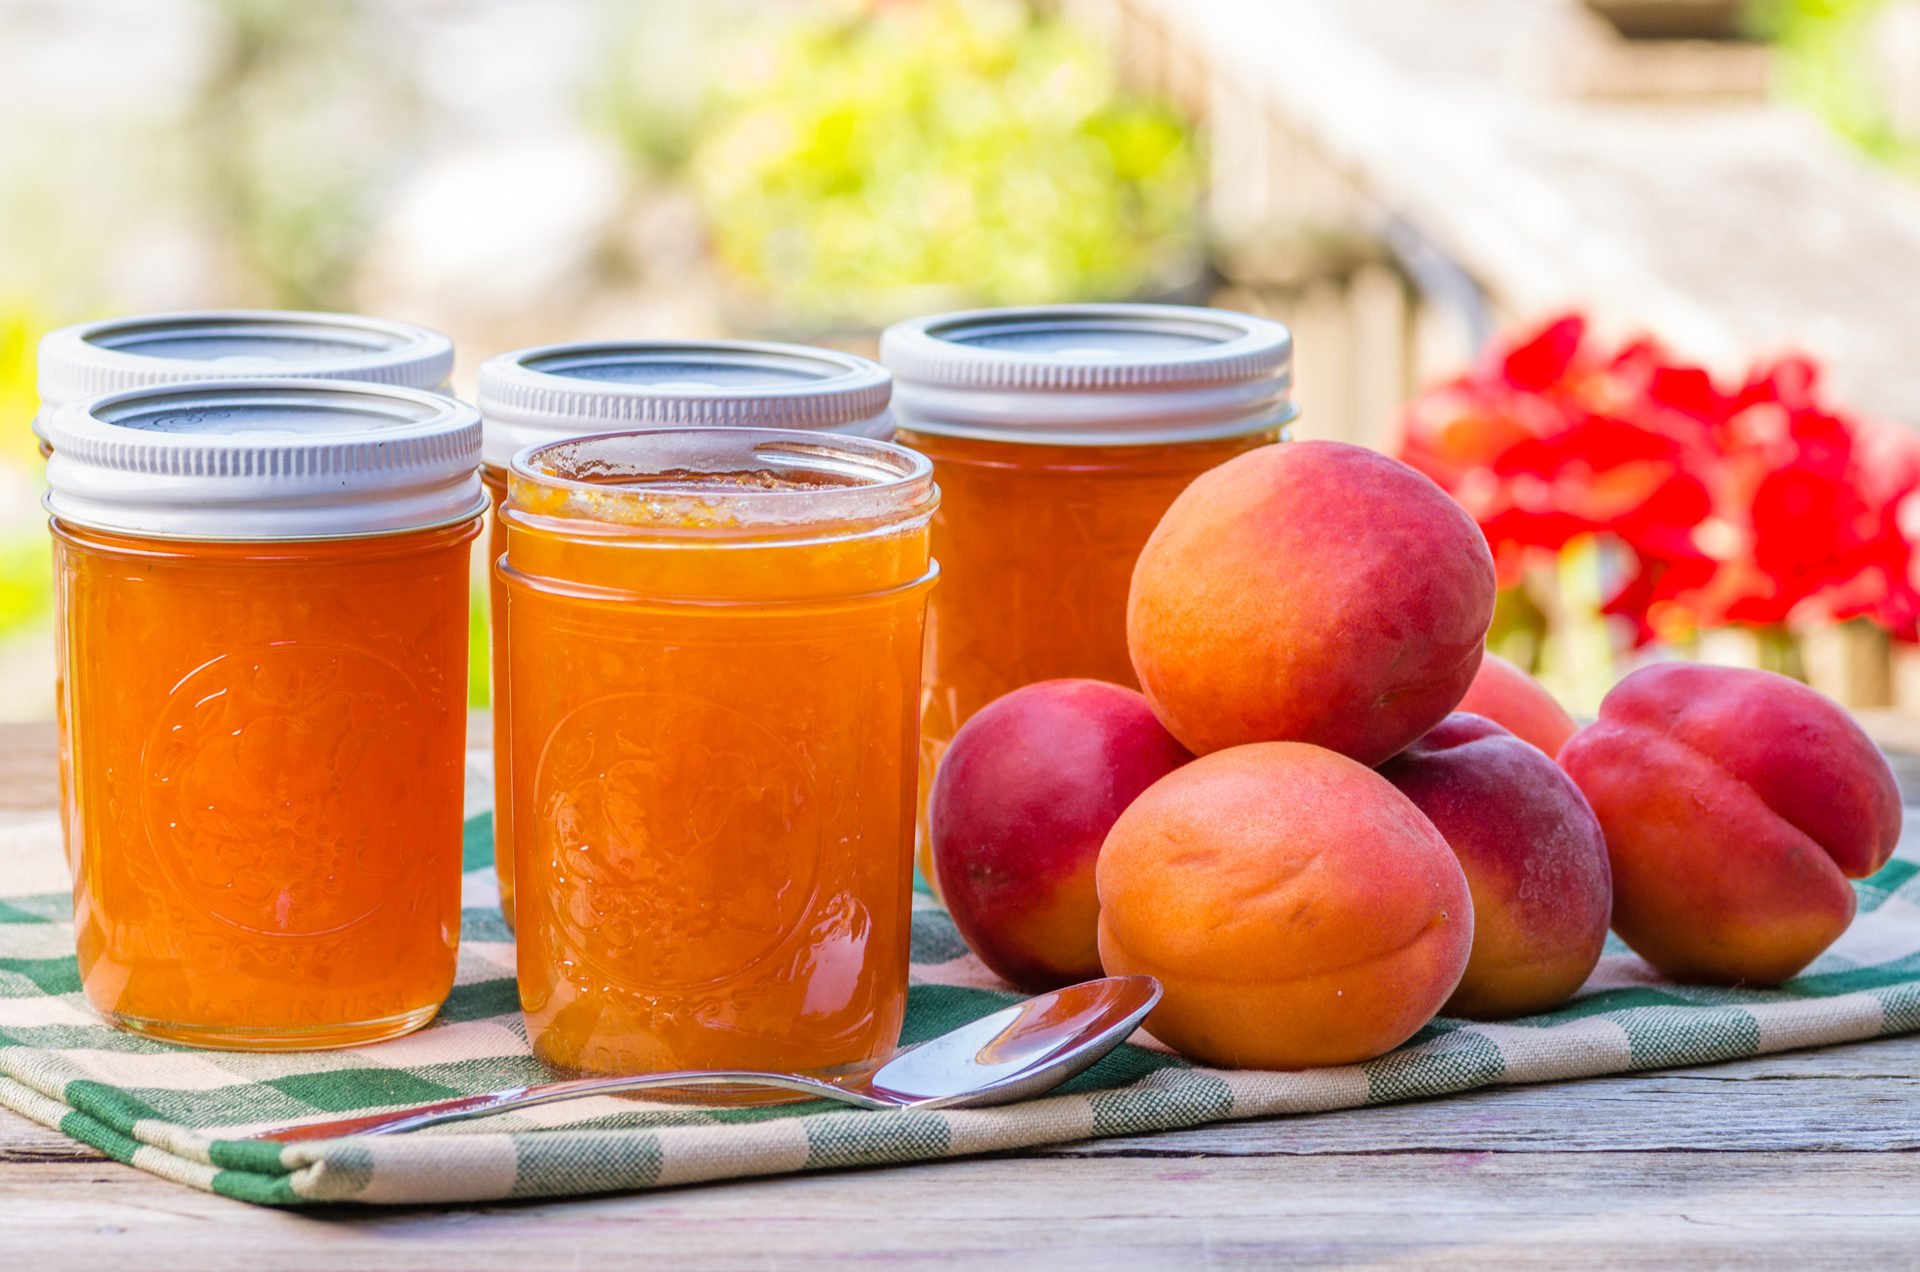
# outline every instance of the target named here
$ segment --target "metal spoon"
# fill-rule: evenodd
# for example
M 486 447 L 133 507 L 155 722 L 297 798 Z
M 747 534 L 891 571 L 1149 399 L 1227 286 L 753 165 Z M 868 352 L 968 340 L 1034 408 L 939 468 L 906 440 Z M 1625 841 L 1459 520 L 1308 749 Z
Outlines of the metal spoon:
M 1125 1041 L 1160 999 L 1161 987 L 1152 976 L 1134 975 L 1094 980 L 1047 993 L 982 1018 L 898 1054 L 865 1076 L 832 1081 L 797 1073 L 742 1071 L 685 1071 L 565 1080 L 458 1098 L 399 1110 L 258 1132 L 253 1139 L 289 1143 L 356 1135 L 389 1134 L 585 1096 L 625 1094 L 656 1088 L 747 1087 L 788 1090 L 868 1109 L 960 1107 L 1007 1103 L 1042 1094 L 1083 1071 Z

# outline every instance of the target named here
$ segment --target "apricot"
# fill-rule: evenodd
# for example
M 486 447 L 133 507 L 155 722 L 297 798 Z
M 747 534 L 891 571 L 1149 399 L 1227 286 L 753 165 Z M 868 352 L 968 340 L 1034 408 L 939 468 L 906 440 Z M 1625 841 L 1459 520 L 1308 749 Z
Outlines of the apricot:
M 1145 1024 L 1156 1037 L 1194 1060 L 1220 1066 L 1289 1069 L 1360 1062 L 1395 1048 L 1422 1027 L 1453 992 L 1467 966 L 1474 927 L 1471 897 L 1460 864 L 1428 819 L 1386 779 L 1350 758 L 1304 743 L 1274 741 L 1216 751 L 1177 770 L 1151 786 L 1123 812 L 1107 837 L 1097 865 L 1100 961 L 1109 974 L 1149 973 L 1161 979 L 1165 995 Z
M 1444 718 L 1462 698 L 1474 678 L 1493 611 L 1496 578 L 1486 541 L 1469 515 L 1429 479 L 1392 458 L 1356 445 L 1315 441 L 1264 447 L 1235 458 L 1196 479 L 1172 504 L 1137 559 L 1129 597 L 1128 634 L 1133 665 L 1149 700 L 1172 734 L 1197 755 L 1248 742 L 1287 740 L 1314 743 L 1370 765 L 1384 761 Z
M 963 939 L 989 968 L 1018 987 L 1035 992 L 1101 975 L 1096 936 L 1095 862 L 1106 834 L 1128 804 L 1151 784 L 1193 758 L 1161 726 L 1142 695 L 1095 679 L 1064 679 L 1037 683 L 1013 691 L 980 710 L 957 732 L 937 772 L 929 800 L 931 850 L 945 903 Z
M 1553 758 L 1579 726 L 1554 697 L 1530 675 L 1502 657 L 1489 652 L 1484 654 L 1475 678 L 1455 710 L 1486 717 Z
M 1642 957 L 1675 980 L 1776 985 L 1801 971 L 1847 929 L 1857 904 L 1849 879 L 1866 877 L 1885 864 L 1897 843 L 1903 817 L 1900 796 L 1887 760 L 1841 707 L 1806 686 L 1771 672 L 1675 663 L 1650 666 L 1625 677 L 1604 699 L 1597 722 L 1579 732 L 1563 748 L 1559 762 L 1584 792 L 1605 834 L 1614 878 L 1613 929 Z
M 1608 928 L 1612 897 L 1607 847 L 1597 820 L 1574 782 L 1541 749 L 1481 715 L 1455 712 L 1379 770 L 1426 815 L 1460 859 L 1472 897 L 1475 933 L 1466 971 L 1443 1013 L 1478 1019 L 1501 1019 L 1549 1010 L 1570 999 L 1598 963 Z

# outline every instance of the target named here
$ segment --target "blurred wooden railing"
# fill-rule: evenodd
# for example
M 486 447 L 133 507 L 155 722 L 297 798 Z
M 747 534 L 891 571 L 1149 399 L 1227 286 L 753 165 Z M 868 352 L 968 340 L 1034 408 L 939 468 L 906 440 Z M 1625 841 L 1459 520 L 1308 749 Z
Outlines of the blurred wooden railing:
M 1587 0 L 1056 0 L 1060 8 L 1109 34 L 1131 79 L 1177 103 L 1204 132 L 1212 169 L 1208 217 L 1219 302 L 1281 318 L 1296 331 L 1300 434 L 1391 446 L 1399 408 L 1419 385 L 1462 366 L 1496 328 L 1574 306 L 1611 336 L 1653 332 L 1682 355 L 1729 374 L 1763 354 L 1801 348 L 1825 362 L 1834 396 L 1862 414 L 1920 428 L 1920 362 L 1906 346 L 1920 318 L 1920 195 L 1855 156 L 1813 122 L 1767 101 L 1767 49 L 1751 43 L 1627 38 Z M 1894 647 L 1877 631 L 1856 624 L 1803 635 L 1799 661 L 1813 684 L 1855 706 L 1920 709 L 1920 653 Z M 1696 653 L 1711 660 L 1754 662 L 1753 645 L 1738 632 L 1713 634 Z

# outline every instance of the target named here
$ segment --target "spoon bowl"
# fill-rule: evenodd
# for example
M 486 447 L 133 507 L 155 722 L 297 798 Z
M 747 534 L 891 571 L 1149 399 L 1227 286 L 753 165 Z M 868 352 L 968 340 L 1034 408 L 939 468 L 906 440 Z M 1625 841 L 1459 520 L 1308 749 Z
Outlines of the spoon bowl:
M 872 1074 L 865 1086 L 871 1095 L 905 1106 L 927 1107 L 976 1106 L 1014 1102 L 1047 1091 L 1084 1071 L 1131 1035 L 1159 999 L 1162 989 L 1155 978 L 1139 975 L 1099 979 L 1068 986 L 998 1011 L 896 1055 Z
M 1153 977 L 1136 975 L 1098 979 L 1052 991 L 1006 1008 L 903 1051 L 863 1077 L 830 1080 L 806 1074 L 750 1071 L 689 1071 L 573 1079 L 521 1087 L 373 1114 L 284 1127 L 256 1133 L 252 1139 L 281 1143 L 306 1142 L 355 1135 L 390 1134 L 592 1095 L 615 1095 L 670 1088 L 683 1095 L 705 1088 L 753 1088 L 791 1091 L 867 1109 L 975 1107 L 1008 1103 L 1043 1094 L 1087 1069 L 1126 1040 L 1161 998 L 1161 986 Z

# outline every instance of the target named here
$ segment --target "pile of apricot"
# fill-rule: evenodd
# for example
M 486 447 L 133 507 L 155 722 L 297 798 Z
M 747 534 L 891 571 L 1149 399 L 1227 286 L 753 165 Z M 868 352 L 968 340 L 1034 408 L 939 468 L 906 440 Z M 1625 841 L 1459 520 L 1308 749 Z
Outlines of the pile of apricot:
M 1169 510 L 1135 565 L 1128 617 L 1129 649 L 1143 692 L 1083 679 L 1028 685 L 984 709 L 957 734 L 930 793 L 933 858 L 943 896 L 962 935 L 991 970 L 1030 990 L 1102 974 L 1152 973 L 1166 992 L 1146 1026 L 1160 1040 L 1204 1064 L 1287 1069 L 1363 1061 L 1402 1044 L 1438 1013 L 1494 1020 L 1551 1011 L 1576 993 L 1596 966 L 1608 927 L 1663 974 L 1686 981 L 1770 985 L 1792 978 L 1844 932 L 1855 912 L 1851 884 L 1886 862 L 1900 834 L 1901 804 L 1887 761 L 1838 705 L 1771 672 L 1654 664 L 1622 679 L 1584 730 L 1528 675 L 1483 651 L 1496 594 L 1493 564 L 1478 526 L 1434 483 L 1393 459 L 1357 446 L 1308 441 L 1252 451 L 1197 479 Z

